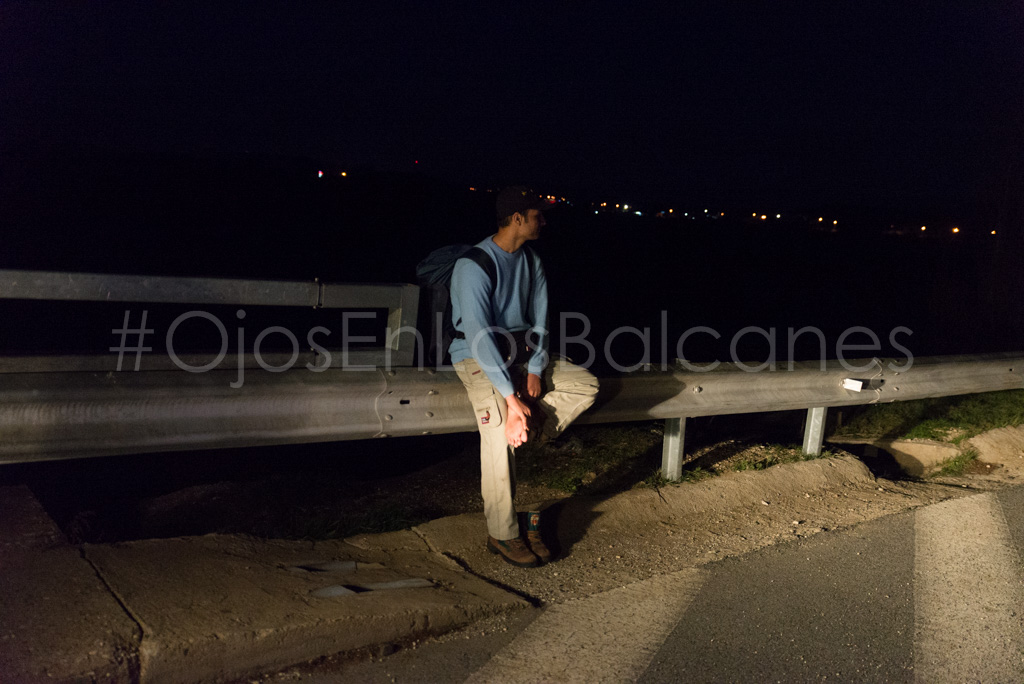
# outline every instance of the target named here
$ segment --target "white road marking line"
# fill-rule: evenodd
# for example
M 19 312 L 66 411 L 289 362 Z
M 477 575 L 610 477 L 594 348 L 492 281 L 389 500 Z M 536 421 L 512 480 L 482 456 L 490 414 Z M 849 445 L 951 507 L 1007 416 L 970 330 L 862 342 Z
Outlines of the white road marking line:
M 1020 559 L 1014 547 L 1007 523 L 995 494 L 987 493 L 921 508 L 915 515 L 915 637 L 914 660 L 915 680 L 922 683 L 979 681 L 1020 682 L 1024 677 L 1024 587 Z
M 645 670 L 704 582 L 704 573 L 696 568 L 650 579 L 583 599 L 556 605 L 547 610 L 492 659 L 467 679 L 467 683 L 499 682 L 512 684 L 532 682 L 588 682 L 635 681 Z

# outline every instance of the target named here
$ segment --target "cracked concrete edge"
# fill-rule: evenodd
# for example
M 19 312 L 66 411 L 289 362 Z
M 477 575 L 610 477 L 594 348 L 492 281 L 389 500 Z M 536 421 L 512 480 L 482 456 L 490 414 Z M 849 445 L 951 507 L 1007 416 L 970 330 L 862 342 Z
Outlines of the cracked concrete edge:
M 226 655 L 222 643 L 200 640 L 187 644 L 164 644 L 154 640 L 144 641 L 140 648 L 141 680 L 149 684 L 180 684 L 232 680 L 256 676 L 328 656 L 367 651 L 385 645 L 442 635 L 501 612 L 509 612 L 512 608 L 469 607 L 457 605 L 441 609 L 408 613 L 401 625 L 394 624 L 389 615 L 373 619 L 348 620 L 340 619 L 246 635 L 235 653 Z M 257 660 L 250 655 L 253 650 L 260 654 Z
M 145 631 L 139 648 L 140 676 L 144 682 L 197 682 L 250 676 L 331 655 L 445 633 L 494 614 L 529 606 L 522 598 L 464 570 L 449 559 L 430 551 L 410 530 L 381 536 L 382 547 L 399 547 L 390 551 L 366 550 L 367 540 L 324 542 L 316 553 L 305 549 L 305 543 L 270 540 L 262 543 L 231 535 L 212 535 L 89 546 L 91 560 Z M 341 599 L 304 600 L 308 590 L 335 578 L 316 574 L 304 575 L 285 572 L 295 560 L 313 555 L 355 558 L 368 564 L 364 572 L 396 573 L 430 578 L 436 589 L 402 589 Z M 149 579 L 166 568 L 178 583 L 155 589 Z M 201 575 L 220 578 L 212 585 L 197 581 Z
M 4 523 L 0 545 L 0 656 L 0 678 L 4 681 L 136 681 L 138 677 L 138 648 L 141 638 L 138 628 L 79 549 L 68 542 L 27 487 L 0 487 L 0 509 Z

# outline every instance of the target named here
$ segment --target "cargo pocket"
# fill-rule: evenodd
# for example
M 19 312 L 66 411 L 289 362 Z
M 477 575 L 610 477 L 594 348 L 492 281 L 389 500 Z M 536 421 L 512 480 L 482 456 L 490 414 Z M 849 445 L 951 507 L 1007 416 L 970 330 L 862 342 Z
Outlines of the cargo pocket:
M 477 402 L 474 402 L 477 424 L 480 429 L 500 427 L 503 423 L 500 409 L 497 401 L 499 396 L 492 391 L 489 397 L 484 398 Z

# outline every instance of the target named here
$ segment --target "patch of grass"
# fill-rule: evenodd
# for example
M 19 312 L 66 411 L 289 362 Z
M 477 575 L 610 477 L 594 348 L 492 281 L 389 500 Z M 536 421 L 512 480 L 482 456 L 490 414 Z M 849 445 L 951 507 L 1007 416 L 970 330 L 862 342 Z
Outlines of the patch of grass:
M 661 488 L 682 483 L 697 482 L 714 477 L 718 474 L 702 468 L 700 466 L 682 470 L 679 481 L 674 481 L 666 479 L 659 468 L 634 486 L 637 488 L 648 488 L 657 490 Z
M 660 470 L 658 470 L 645 478 L 634 487 L 637 488 L 648 488 L 656 490 L 674 483 L 663 476 Z
M 776 465 L 778 462 L 771 459 L 765 458 L 763 459 L 742 459 L 733 465 L 733 470 L 737 471 L 758 470 L 763 470 L 772 465 Z
M 608 491 L 618 489 L 626 489 L 643 480 L 655 464 L 660 463 L 663 431 L 660 422 L 622 425 L 575 427 L 558 443 L 541 447 L 527 447 L 516 451 L 517 475 L 525 483 L 571 493 Z
M 732 471 L 762 470 L 776 465 L 826 458 L 831 458 L 838 456 L 833 452 L 824 448 L 820 455 L 814 455 L 803 452 L 800 447 L 795 445 L 787 446 L 776 444 L 770 444 L 763 447 L 757 457 L 741 458 L 733 464 Z
M 977 449 L 969 448 L 962 451 L 956 456 L 944 462 L 941 468 L 936 474 L 942 476 L 958 476 L 964 474 L 967 468 L 977 460 L 978 456 Z
M 714 472 L 702 468 L 698 466 L 691 469 L 684 469 L 682 472 L 680 482 L 698 482 L 716 476 Z
M 909 429 L 901 438 L 907 439 L 926 439 L 957 444 L 967 438 L 968 432 L 948 418 L 938 418 L 934 419 L 926 419 Z
M 834 434 L 838 437 L 886 438 L 899 439 L 929 439 L 956 444 L 991 429 L 1024 424 L 1024 389 L 1003 391 L 865 406 L 850 421 Z

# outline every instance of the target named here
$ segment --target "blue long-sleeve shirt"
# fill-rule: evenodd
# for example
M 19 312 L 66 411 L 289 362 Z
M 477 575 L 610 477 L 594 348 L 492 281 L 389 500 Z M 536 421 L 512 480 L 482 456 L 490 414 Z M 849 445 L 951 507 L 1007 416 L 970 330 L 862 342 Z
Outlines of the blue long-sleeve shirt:
M 505 397 L 514 393 L 515 388 L 493 337 L 496 333 L 484 332 L 489 326 L 515 332 L 531 330 L 530 341 L 538 343 L 527 363 L 528 373 L 541 375 L 547 363 L 547 330 L 548 300 L 546 279 L 540 257 L 529 258 L 529 252 L 522 248 L 513 253 L 506 252 L 496 245 L 491 236 L 477 244 L 495 260 L 497 279 L 493 288 L 487 274 L 480 265 L 469 259 L 457 259 L 451 282 L 452 322 L 466 337 L 452 340 L 449 350 L 453 364 L 474 357 L 497 390 Z

